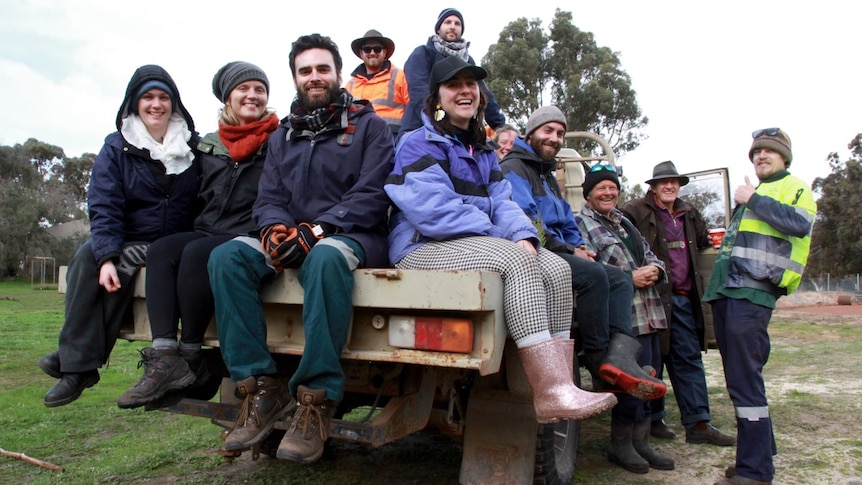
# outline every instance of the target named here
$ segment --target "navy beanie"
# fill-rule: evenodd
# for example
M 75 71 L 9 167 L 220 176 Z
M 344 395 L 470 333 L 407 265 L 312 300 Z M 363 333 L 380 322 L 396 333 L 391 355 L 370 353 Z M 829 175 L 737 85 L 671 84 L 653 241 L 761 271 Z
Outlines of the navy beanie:
M 444 20 L 450 16 L 455 15 L 460 19 L 462 26 L 462 36 L 465 28 L 464 25 L 464 20 L 462 15 L 457 9 L 451 8 L 447 8 L 442 10 L 438 17 L 437 21 L 434 28 L 434 32 L 437 33 L 440 27 Z

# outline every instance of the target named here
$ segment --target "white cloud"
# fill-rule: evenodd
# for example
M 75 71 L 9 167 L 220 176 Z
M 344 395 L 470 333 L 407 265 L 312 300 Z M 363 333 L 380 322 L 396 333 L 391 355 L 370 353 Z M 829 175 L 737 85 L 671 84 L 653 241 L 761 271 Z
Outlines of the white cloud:
M 741 183 L 744 174 L 754 175 L 746 156 L 752 129 L 779 125 L 792 135 L 794 150 L 793 172 L 808 180 L 830 173 L 824 158 L 833 150 L 847 156 L 846 144 L 862 129 L 857 117 L 862 110 L 857 84 L 859 78 L 857 24 L 862 5 L 826 0 L 812 6 L 731 0 L 717 4 L 679 1 L 642 2 L 633 0 L 602 2 L 575 0 L 562 4 L 545 0 L 535 0 L 508 5 L 467 2 L 459 7 L 465 18 L 465 38 L 471 42 L 471 53 L 478 62 L 508 23 L 520 17 L 539 18 L 547 29 L 557 7 L 572 12 L 575 26 L 594 35 L 597 43 L 618 52 L 650 124 L 646 129 L 649 139 L 621 160 L 632 183 L 648 179 L 654 164 L 671 158 L 682 171 L 728 166 L 734 183 Z M 369 5 L 338 0 L 317 4 L 251 0 L 240 3 L 221 0 L 206 2 L 77 0 L 72 2 L 14 0 L 4 7 L 4 21 L 0 27 L 0 88 L 7 96 L 0 122 L 0 143 L 15 144 L 32 137 L 63 147 L 70 156 L 98 151 L 105 136 L 110 132 L 129 77 L 137 66 L 150 63 L 162 65 L 174 78 L 200 132 L 214 131 L 219 104 L 210 92 L 212 74 L 227 61 L 247 60 L 265 69 L 271 84 L 271 105 L 284 117 L 294 94 L 287 58 L 291 42 L 302 34 L 317 32 L 331 36 L 341 49 L 345 77 L 359 63 L 348 44 L 372 27 L 396 41 L 395 64 L 402 65 L 414 47 L 425 43 L 444 4 L 418 3 L 384 0 Z

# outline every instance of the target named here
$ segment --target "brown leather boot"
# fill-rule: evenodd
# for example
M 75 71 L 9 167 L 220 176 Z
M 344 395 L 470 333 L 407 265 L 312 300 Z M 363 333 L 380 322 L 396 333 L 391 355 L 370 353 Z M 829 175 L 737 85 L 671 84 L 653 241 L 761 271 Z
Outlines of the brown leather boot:
M 572 381 L 572 370 L 566 368 L 567 362 L 562 339 L 552 339 L 519 349 L 519 355 L 528 381 L 533 391 L 533 403 L 538 423 L 552 423 L 564 419 L 582 420 L 612 408 L 617 402 L 616 397 L 608 393 L 591 393 L 577 388 Z
M 311 389 L 301 385 L 297 389 L 298 399 L 298 406 L 291 421 L 290 425 L 278 448 L 277 458 L 300 463 L 311 463 L 318 460 L 322 456 L 325 443 L 328 437 L 328 429 L 331 417 L 337 405 L 335 402 L 326 399 L 326 393 L 324 389 Z
M 257 378 L 252 376 L 237 383 L 237 390 L 244 399 L 233 430 L 226 436 L 223 446 L 226 451 L 239 451 L 247 449 L 258 443 L 268 436 L 276 422 L 293 409 L 295 403 L 286 391 L 280 380 L 272 377 L 264 376 Z

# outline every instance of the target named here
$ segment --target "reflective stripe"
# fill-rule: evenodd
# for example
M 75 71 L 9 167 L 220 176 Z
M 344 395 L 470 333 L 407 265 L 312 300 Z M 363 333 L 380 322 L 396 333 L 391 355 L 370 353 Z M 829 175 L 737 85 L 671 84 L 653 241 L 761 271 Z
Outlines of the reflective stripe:
M 755 260 L 763 261 L 771 265 L 787 270 L 793 271 L 800 274 L 804 271 L 805 266 L 790 259 L 777 254 L 757 249 L 739 246 L 734 246 L 731 253 L 731 256 Z
M 741 419 L 746 419 L 749 421 L 758 421 L 761 419 L 769 419 L 770 415 L 769 416 L 768 406 L 761 407 L 736 407 L 736 416 Z

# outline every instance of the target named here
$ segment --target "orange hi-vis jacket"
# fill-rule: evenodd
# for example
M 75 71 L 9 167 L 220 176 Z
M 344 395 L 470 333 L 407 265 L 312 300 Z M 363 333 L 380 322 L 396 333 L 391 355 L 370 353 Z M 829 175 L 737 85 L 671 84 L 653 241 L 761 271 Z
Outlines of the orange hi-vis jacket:
M 355 97 L 369 100 L 377 114 L 386 121 L 395 136 L 398 133 L 405 108 L 409 101 L 408 87 L 404 72 L 387 61 L 382 69 L 368 79 L 365 73 L 365 65 L 361 64 L 354 70 L 349 81 L 343 87 Z

